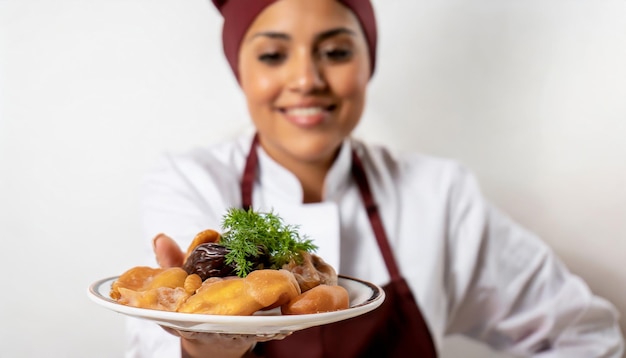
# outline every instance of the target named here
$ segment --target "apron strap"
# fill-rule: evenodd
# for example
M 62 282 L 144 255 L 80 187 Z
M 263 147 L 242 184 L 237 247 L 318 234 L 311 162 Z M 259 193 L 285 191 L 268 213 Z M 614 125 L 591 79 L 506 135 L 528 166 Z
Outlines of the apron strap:
M 352 175 L 357 185 L 373 231 L 377 241 L 380 250 L 388 270 L 388 272 L 392 281 L 401 278 L 400 272 L 397 265 L 382 222 L 379 211 L 378 206 L 375 202 L 363 165 L 355 150 L 352 150 L 352 168 L 351 166 Z

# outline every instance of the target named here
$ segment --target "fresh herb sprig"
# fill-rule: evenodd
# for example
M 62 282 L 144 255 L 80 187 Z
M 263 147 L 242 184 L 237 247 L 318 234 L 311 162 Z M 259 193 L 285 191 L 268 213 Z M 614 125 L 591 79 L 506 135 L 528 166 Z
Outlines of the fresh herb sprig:
M 271 268 L 276 269 L 293 260 L 300 261 L 302 252 L 311 252 L 317 249 L 313 242 L 305 237 L 301 237 L 297 230 L 298 226 L 286 225 L 279 216 L 273 212 L 263 213 L 257 212 L 252 209 L 247 210 L 235 208 L 230 208 L 221 221 L 223 232 L 219 243 L 230 250 L 225 256 L 225 264 L 235 264 L 236 272 L 239 277 L 244 277 L 254 269 L 253 264 L 249 259 L 259 256 L 264 252 L 270 255 Z

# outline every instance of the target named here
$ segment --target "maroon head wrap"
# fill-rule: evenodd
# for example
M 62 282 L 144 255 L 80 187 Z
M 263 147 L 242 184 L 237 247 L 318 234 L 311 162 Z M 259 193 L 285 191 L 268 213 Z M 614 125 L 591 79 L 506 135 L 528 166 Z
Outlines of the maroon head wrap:
M 222 36 L 224 52 L 228 62 L 236 76 L 239 80 L 238 65 L 238 57 L 240 45 L 247 30 L 259 13 L 278 0 L 212 0 L 212 1 L 224 18 Z M 373 74 L 376 60 L 377 30 L 374 12 L 370 0 L 337 0 L 351 10 L 356 16 L 359 21 L 367 42 L 371 67 L 371 74 Z

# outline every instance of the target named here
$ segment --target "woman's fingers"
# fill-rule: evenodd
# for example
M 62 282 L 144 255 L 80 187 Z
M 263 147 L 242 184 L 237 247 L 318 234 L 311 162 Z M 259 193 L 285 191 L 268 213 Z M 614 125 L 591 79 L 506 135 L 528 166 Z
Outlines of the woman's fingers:
M 206 343 L 226 345 L 242 344 L 249 345 L 258 342 L 263 342 L 273 340 L 281 340 L 290 335 L 291 335 L 291 332 L 286 333 L 264 334 L 235 334 L 219 333 L 199 332 L 195 332 L 179 330 L 164 326 L 160 326 L 166 331 L 171 334 L 185 339 L 199 341 Z
M 257 342 L 262 342 L 274 339 L 282 339 L 289 334 L 253 335 L 243 334 L 233 334 L 200 332 L 193 332 L 178 330 L 168 327 L 160 326 L 171 334 L 181 338 L 181 345 L 184 353 L 182 357 L 248 357 L 251 350 Z
M 176 242 L 171 238 L 164 234 L 158 234 L 153 240 L 153 247 L 156 257 L 156 259 L 159 265 L 164 268 L 175 267 L 181 267 L 184 262 L 184 254 Z

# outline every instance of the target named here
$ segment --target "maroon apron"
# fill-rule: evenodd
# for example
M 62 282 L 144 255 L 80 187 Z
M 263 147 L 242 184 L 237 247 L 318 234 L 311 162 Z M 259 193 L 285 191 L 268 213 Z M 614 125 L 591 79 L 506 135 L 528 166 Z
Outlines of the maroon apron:
M 294 358 L 314 358 L 387 357 L 420 357 L 429 358 L 437 356 L 430 333 L 410 289 L 399 271 L 390 246 L 362 164 L 358 156 L 353 150 L 351 171 L 354 180 L 358 186 L 369 220 L 389 273 L 391 281 L 383 287 L 386 297 L 380 307 L 363 315 L 338 322 L 297 331 L 282 340 L 276 340 L 257 344 L 254 351 L 259 356 L 271 358 L 277 357 Z M 243 208 L 247 209 L 252 206 L 252 189 L 256 176 L 258 161 L 256 150 L 259 138 L 255 135 L 247 160 L 243 175 L 241 187 Z

